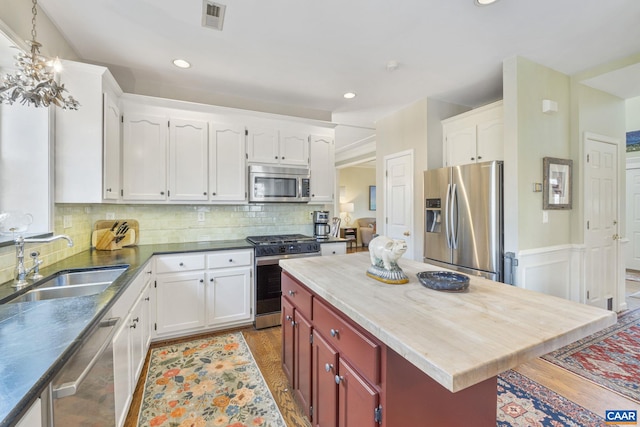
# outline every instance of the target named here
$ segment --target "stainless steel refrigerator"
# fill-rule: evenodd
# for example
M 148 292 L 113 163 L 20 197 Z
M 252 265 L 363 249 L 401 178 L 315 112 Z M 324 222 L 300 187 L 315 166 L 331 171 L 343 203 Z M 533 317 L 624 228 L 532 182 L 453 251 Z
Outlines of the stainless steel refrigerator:
M 503 282 L 503 164 L 499 161 L 486 162 L 424 171 L 425 218 L 424 259 L 426 263 L 437 265 L 471 275 L 476 275 Z

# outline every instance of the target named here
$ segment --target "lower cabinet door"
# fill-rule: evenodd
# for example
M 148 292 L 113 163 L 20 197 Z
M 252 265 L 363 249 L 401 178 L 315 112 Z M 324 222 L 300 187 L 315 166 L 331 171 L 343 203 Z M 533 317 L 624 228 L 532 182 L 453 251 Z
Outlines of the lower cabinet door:
M 335 427 L 337 424 L 337 408 L 338 400 L 337 396 L 338 388 L 335 381 L 335 377 L 338 371 L 338 352 L 314 329 L 313 334 L 312 357 L 312 393 L 313 405 L 312 423 L 314 427 Z
M 338 388 L 338 427 L 375 427 L 378 425 L 375 419 L 375 411 L 379 404 L 379 395 L 378 391 L 359 375 L 344 359 L 340 359 L 339 364 L 339 373 L 336 377 L 336 383 L 339 383 Z
M 157 275 L 156 311 L 157 335 L 186 331 L 202 328 L 205 324 L 205 295 L 204 272 L 187 272 L 172 274 Z
M 288 380 L 290 386 L 294 388 L 294 326 L 294 307 L 286 298 L 282 298 L 281 310 L 282 316 L 282 368 Z
M 295 393 L 295 398 L 307 417 L 311 416 L 310 412 L 311 398 L 311 370 L 312 354 L 311 339 L 312 327 L 310 322 L 296 310 L 294 317 L 294 352 L 297 357 L 295 361 L 294 375 Z
M 251 321 L 252 316 L 251 309 L 252 290 L 251 273 L 251 268 L 236 268 L 234 269 L 224 269 L 214 270 L 207 272 L 207 326 L 214 326 L 231 325 Z
M 115 405 L 116 427 L 123 426 L 133 394 L 133 387 L 130 345 L 130 316 L 126 316 L 120 328 L 113 337 L 112 343 L 113 359 Z

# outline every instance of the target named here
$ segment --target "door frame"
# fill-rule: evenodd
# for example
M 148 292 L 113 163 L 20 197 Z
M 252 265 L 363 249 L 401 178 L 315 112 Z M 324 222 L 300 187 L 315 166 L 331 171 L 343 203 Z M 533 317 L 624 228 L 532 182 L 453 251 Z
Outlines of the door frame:
M 622 203 L 625 197 L 625 188 L 620 185 L 625 180 L 621 178 L 621 164 L 620 157 L 621 143 L 620 139 L 591 132 L 584 132 L 582 141 L 583 161 L 583 165 L 587 164 L 586 158 L 587 152 L 586 148 L 587 140 L 591 140 L 616 146 L 616 154 L 615 158 L 616 164 L 617 196 L 616 200 L 617 218 L 617 232 L 618 236 L 624 228 L 621 219 L 626 208 L 626 203 Z M 614 245 L 615 273 L 615 287 L 612 291 L 614 300 L 612 306 L 613 311 L 619 311 L 626 308 L 625 295 L 624 268 L 624 257 L 620 257 L 621 251 L 621 241 L 619 238 Z M 589 179 L 586 166 L 582 175 L 583 217 L 583 240 L 586 252 L 587 248 L 587 231 L 586 208 L 588 203 L 587 190 L 587 180 Z M 585 291 L 586 280 L 584 267 L 580 301 L 587 303 Z M 626 175 L 626 167 L 624 170 Z
M 628 180 L 626 174 L 631 170 L 640 169 L 640 156 L 635 157 L 626 157 L 625 160 L 625 228 L 624 233 L 625 237 L 621 239 L 621 243 L 628 245 L 627 251 L 632 251 L 635 249 L 634 246 L 633 239 L 629 232 L 630 231 L 630 219 L 628 205 L 627 192 L 629 187 L 628 184 Z M 628 259 L 625 253 L 624 262 L 625 266 L 625 270 L 630 267 L 627 264 Z

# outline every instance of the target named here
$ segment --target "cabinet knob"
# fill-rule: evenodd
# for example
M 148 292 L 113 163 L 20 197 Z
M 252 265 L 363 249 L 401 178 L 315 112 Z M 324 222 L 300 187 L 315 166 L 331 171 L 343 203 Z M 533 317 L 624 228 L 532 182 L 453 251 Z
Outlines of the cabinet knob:
M 330 331 L 330 335 L 335 338 L 336 337 L 339 335 L 339 331 L 335 329 L 331 329 Z
M 473 157 L 471 157 L 472 162 L 474 160 L 476 159 Z
M 284 160 L 285 158 L 283 155 L 281 159 Z
M 143 300 L 148 301 L 150 301 L 150 299 L 151 298 L 147 297 Z
M 297 322 L 293 321 L 291 321 L 291 326 L 295 328 L 295 327 L 297 324 Z
M 233 259 L 229 259 L 229 262 L 232 263 L 233 261 Z
M 406 231 L 402 234 L 405 236 L 410 236 L 410 232 L 408 231 Z
M 214 282 L 214 278 L 210 278 L 210 282 L 214 283 L 212 282 Z
M 208 192 L 203 192 L 203 196 L 204 194 L 206 197 L 207 193 Z
M 152 274 L 152 270 L 148 271 L 146 273 L 150 275 Z
M 181 262 L 180 261 L 179 266 L 183 267 L 185 265 L 183 264 L 185 263 Z
M 278 159 L 278 156 L 275 156 L 275 159 Z
M 482 156 L 478 156 L 478 160 L 482 159 Z
M 210 193 L 214 196 L 218 193 L 215 192 Z
M 134 318 L 136 319 L 132 319 L 133 322 L 135 323 L 139 322 L 139 317 Z
M 333 369 L 334 365 L 332 364 L 327 363 L 326 365 L 325 363 L 325 368 L 326 372 L 330 372 Z
M 292 321 L 293 320 L 291 316 L 289 315 L 288 314 L 285 318 L 285 320 L 290 321 Z
M 294 296 L 296 292 L 292 290 L 289 290 L 288 293 L 290 296 Z
M 204 279 L 200 279 L 199 281 L 200 283 L 204 283 Z
M 130 329 L 131 328 L 135 329 L 136 328 L 136 324 L 134 323 L 130 325 Z
M 107 188 L 106 191 L 108 192 L 112 192 L 112 189 L 111 188 Z
M 331 253 L 335 255 L 337 253 L 334 251 Z
M 335 375 L 335 380 L 336 384 L 340 385 L 339 384 L 344 380 L 344 377 L 343 376 Z
M 163 191 L 161 191 L 160 194 L 163 195 L 166 193 Z

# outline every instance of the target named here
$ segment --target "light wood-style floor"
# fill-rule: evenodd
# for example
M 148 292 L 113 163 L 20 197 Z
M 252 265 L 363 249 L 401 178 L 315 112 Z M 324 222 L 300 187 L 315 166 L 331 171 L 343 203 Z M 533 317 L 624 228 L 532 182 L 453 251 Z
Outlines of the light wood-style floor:
M 516 370 L 526 376 L 578 404 L 601 416 L 609 409 L 634 409 L 640 411 L 640 404 L 539 358 L 520 366 Z M 283 415 L 288 427 L 311 427 L 309 423 L 294 402 L 293 396 L 281 367 L 281 331 L 280 326 L 263 330 L 256 330 L 252 328 L 245 328 L 241 330 L 272 393 Z M 134 394 L 130 410 L 124 427 L 136 427 L 138 414 L 144 388 L 145 374 L 148 369 L 149 355 Z M 640 308 L 640 281 L 626 280 L 626 300 L 629 310 Z M 152 348 L 164 345 L 166 342 L 153 343 Z M 359 252 L 368 248 L 358 248 Z M 193 336 L 182 340 L 193 339 Z M 224 331 L 217 334 L 229 332 Z M 637 293 L 637 296 L 630 296 Z

